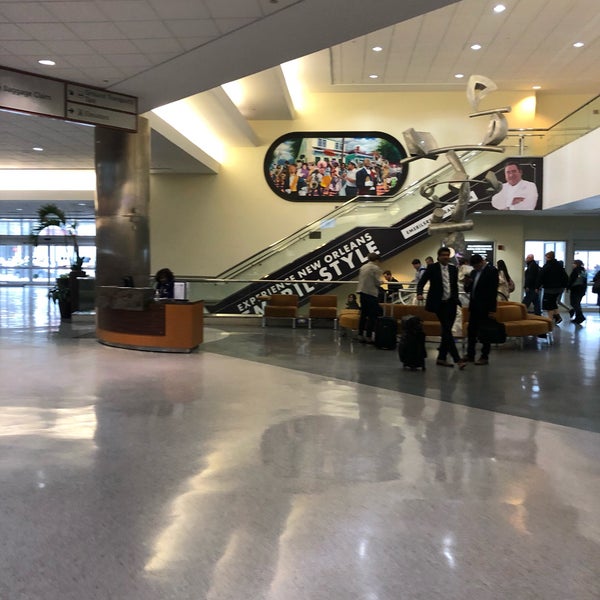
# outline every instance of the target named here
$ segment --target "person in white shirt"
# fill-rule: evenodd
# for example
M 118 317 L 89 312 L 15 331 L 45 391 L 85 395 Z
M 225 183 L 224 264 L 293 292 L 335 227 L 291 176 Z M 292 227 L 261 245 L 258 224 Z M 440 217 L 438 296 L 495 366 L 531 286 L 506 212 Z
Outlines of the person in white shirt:
M 522 179 L 522 169 L 516 162 L 510 162 L 505 165 L 504 170 L 506 181 L 502 186 L 502 190 L 493 196 L 491 202 L 493 207 L 499 210 L 535 210 L 538 198 L 538 192 L 536 184 Z

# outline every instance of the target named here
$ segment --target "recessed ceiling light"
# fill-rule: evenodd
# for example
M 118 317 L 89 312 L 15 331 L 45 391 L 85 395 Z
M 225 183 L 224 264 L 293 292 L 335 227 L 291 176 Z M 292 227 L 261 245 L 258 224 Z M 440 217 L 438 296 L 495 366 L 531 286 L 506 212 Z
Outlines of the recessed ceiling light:
M 494 6 L 493 11 L 496 13 L 500 13 L 505 11 L 506 10 L 506 6 L 502 4 L 496 4 L 498 5 Z
M 464 74 L 460 73 L 458 73 L 454 75 L 455 78 L 460 79 L 464 78 Z
M 15 210 L 18 212 L 23 211 L 23 209 L 21 208 L 16 208 Z
M 573 44 L 573 47 L 578 48 L 580 48 L 584 46 L 585 44 L 582 42 L 577 42 Z
M 380 52 L 384 49 L 380 46 L 375 46 L 371 49 L 375 52 Z
M 55 61 L 48 59 L 41 59 L 37 61 L 39 62 L 37 63 L 47 66 L 53 66 L 56 64 Z
M 39 152 L 43 152 L 44 149 L 41 147 L 33 147 L 32 149 L 35 151 Z
M 473 50 L 478 50 L 482 48 L 482 46 L 481 45 L 476 43 L 476 44 L 471 45 L 470 48 Z
M 377 79 L 379 76 L 376 74 L 371 74 L 370 73 L 369 78 L 373 79 Z
M 537 90 L 541 89 L 541 86 L 539 85 L 535 85 L 531 87 L 533 88 L 531 89 Z

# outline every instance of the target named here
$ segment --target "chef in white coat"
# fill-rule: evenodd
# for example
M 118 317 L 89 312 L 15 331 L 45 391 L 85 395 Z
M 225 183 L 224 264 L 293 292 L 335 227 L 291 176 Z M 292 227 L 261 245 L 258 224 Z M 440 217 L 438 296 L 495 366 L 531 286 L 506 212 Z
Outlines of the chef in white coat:
M 491 201 L 493 207 L 499 210 L 534 210 L 536 206 L 538 198 L 538 192 L 536 184 L 522 179 L 522 169 L 516 162 L 510 162 L 505 165 L 504 173 L 506 181 L 503 185 L 501 191 L 493 196 Z

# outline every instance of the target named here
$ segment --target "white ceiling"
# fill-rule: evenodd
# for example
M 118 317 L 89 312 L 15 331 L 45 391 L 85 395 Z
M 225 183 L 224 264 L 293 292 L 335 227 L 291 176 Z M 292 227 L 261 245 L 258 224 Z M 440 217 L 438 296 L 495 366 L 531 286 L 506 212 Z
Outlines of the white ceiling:
M 464 89 L 465 81 L 453 78 L 456 73 L 487 75 L 505 90 L 530 89 L 533 84 L 542 85 L 542 93 L 576 92 L 595 96 L 600 90 L 600 0 L 504 0 L 508 10 L 498 15 L 491 10 L 497 2 L 490 0 L 217 0 L 82 0 L 12 1 L 0 0 L 0 65 L 136 95 L 142 112 L 243 77 L 252 91 L 251 102 L 239 107 L 238 117 L 248 119 L 280 118 L 288 110 L 277 64 L 302 56 L 302 79 L 309 90 L 338 92 Z M 45 118 L 0 112 L 0 168 L 93 168 L 93 128 Z M 177 172 L 204 172 L 203 166 L 155 132 L 152 137 L 152 168 Z M 37 64 L 39 58 L 53 58 L 57 64 L 49 68 Z M 483 46 L 478 52 L 469 48 L 475 41 Z M 584 41 L 584 48 L 574 49 L 573 42 Z M 373 45 L 383 46 L 383 52 L 372 52 Z M 33 152 L 34 145 L 44 147 L 44 152 Z

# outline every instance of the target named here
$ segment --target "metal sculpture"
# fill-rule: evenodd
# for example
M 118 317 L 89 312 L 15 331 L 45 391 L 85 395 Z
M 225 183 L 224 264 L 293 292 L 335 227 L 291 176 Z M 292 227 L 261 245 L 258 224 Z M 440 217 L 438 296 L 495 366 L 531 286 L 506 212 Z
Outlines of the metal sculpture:
M 423 185 L 420 189 L 420 194 L 434 204 L 431 222 L 428 229 L 429 233 L 448 233 L 443 243 L 459 254 L 465 254 L 466 245 L 463 232 L 473 228 L 473 221 L 467 218 L 467 210 L 473 184 L 485 184 L 484 195 L 479 199 L 486 199 L 501 190 L 502 186 L 492 171 L 488 172 L 484 179 L 470 179 L 457 152 L 464 151 L 479 151 L 504 152 L 503 148 L 498 147 L 507 135 L 508 125 L 504 114 L 510 112 L 511 107 L 502 107 L 489 110 L 471 113 L 469 117 L 491 116 L 487 130 L 481 143 L 476 145 L 459 145 L 447 147 L 438 147 L 434 138 L 429 132 L 418 132 L 411 128 L 402 133 L 411 156 L 401 162 L 407 163 L 424 158 L 435 160 L 441 155 L 445 155 L 453 171 L 449 179 L 432 181 Z M 480 101 L 491 92 L 498 88 L 493 81 L 481 75 L 472 75 L 469 79 L 467 87 L 467 98 L 473 110 L 477 111 Z M 434 193 L 438 185 L 447 185 L 452 191 L 458 191 L 458 198 L 444 201 Z

